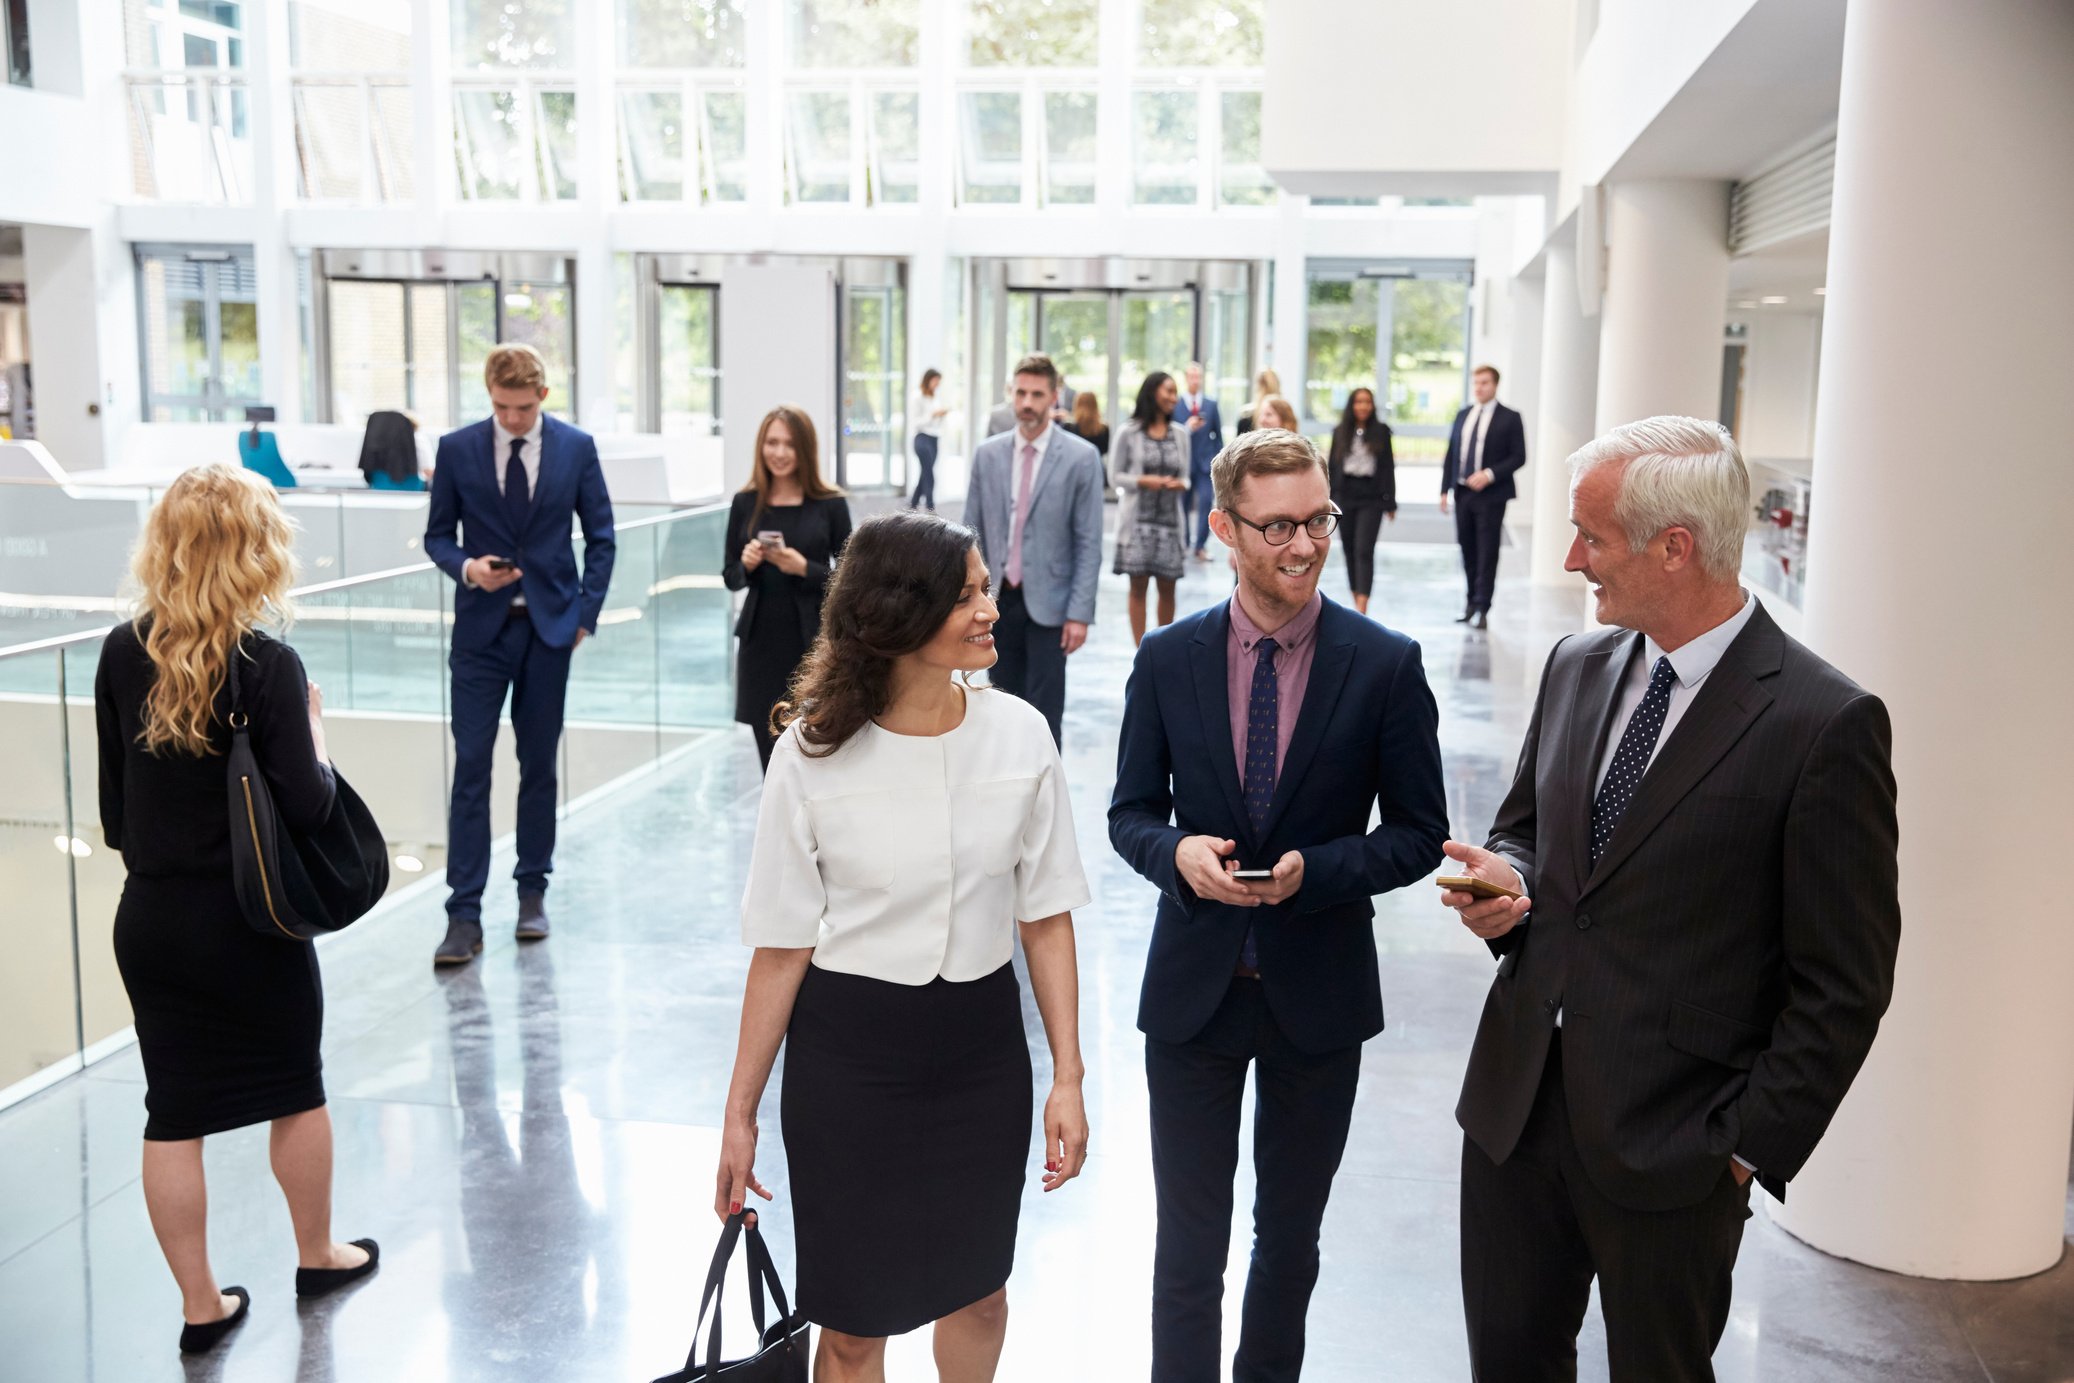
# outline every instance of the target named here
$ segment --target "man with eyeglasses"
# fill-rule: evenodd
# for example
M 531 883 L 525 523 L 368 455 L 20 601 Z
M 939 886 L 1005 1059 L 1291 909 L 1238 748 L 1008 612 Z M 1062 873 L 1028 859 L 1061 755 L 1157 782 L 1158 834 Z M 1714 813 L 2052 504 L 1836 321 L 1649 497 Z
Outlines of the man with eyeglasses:
M 1434 704 L 1414 641 L 1320 596 L 1317 587 L 1337 524 L 1323 459 L 1303 437 L 1267 429 L 1241 435 L 1214 461 L 1212 530 L 1234 554 L 1239 584 L 1232 598 L 1145 637 L 1127 688 L 1109 833 L 1115 849 L 1161 893 L 1141 994 L 1158 1222 L 1154 1267 L 1152 1377 L 1156 1383 L 1212 1383 L 1220 1377 L 1221 1312 L 1244 1088 L 1250 1067 L 1256 1084 L 1254 1244 L 1232 1377 L 1238 1383 L 1294 1382 L 1302 1369 L 1307 1306 L 1319 1272 L 1319 1227 L 1350 1124 L 1364 1042 L 1384 1027 L 1372 924 L 1374 896 L 1424 879 L 1440 861 L 1447 820 Z

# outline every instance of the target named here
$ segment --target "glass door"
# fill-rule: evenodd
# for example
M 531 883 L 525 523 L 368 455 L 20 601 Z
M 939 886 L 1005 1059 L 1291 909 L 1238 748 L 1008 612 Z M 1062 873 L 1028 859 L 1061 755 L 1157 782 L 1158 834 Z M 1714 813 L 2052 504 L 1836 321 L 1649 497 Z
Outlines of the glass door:
M 842 382 L 841 429 L 836 460 L 840 485 L 906 487 L 908 474 L 903 422 L 905 402 L 901 396 L 905 374 L 905 293 L 895 284 L 859 285 L 846 285 L 842 294 Z
M 660 411 L 650 426 L 667 435 L 719 436 L 718 402 L 720 377 L 717 304 L 718 288 L 712 285 L 662 284 L 657 289 L 657 337 L 651 357 L 656 363 L 655 393 Z
M 144 417 L 155 422 L 242 420 L 244 407 L 261 403 L 256 278 L 250 252 L 154 250 L 141 247 L 137 250 L 140 332 L 144 370 Z
M 1093 389 L 1104 403 L 1104 419 L 1114 418 L 1115 390 L 1112 372 L 1113 346 L 1110 293 L 1098 292 L 1043 293 L 1036 296 L 1036 348 L 1052 358 L 1066 387 L 1076 391 Z
M 389 410 L 409 412 L 421 427 L 444 430 L 488 416 L 490 404 L 481 373 L 490 350 L 501 341 L 522 342 L 538 348 L 546 363 L 550 393 L 545 410 L 562 419 L 573 418 L 573 287 L 566 283 L 350 279 L 336 278 L 324 284 L 326 402 L 330 421 L 359 426 L 371 412 Z
M 1118 294 L 1121 319 L 1120 374 L 1118 408 L 1126 413 L 1134 405 L 1138 390 L 1147 375 L 1158 370 L 1172 375 L 1185 389 L 1184 368 L 1195 357 L 1196 297 L 1192 291 L 1131 291 Z

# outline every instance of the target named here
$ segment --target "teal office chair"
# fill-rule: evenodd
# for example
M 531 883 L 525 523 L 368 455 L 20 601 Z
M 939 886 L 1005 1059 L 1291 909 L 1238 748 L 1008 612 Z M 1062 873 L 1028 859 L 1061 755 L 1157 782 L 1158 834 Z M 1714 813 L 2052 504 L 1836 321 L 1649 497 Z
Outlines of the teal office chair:
M 262 475 L 278 489 L 295 488 L 298 483 L 281 456 L 275 435 L 261 431 L 256 422 L 251 429 L 239 435 L 239 453 L 243 466 Z

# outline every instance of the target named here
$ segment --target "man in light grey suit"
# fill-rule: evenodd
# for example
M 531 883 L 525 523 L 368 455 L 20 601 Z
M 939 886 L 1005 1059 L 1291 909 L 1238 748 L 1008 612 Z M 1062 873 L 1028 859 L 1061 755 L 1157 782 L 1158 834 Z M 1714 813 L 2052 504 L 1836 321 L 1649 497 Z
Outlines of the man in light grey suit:
M 1061 737 L 1067 658 L 1083 644 L 1095 612 L 1103 523 L 1103 473 L 1099 454 L 1091 444 L 1054 426 L 1051 416 L 1058 396 L 1058 373 L 1050 358 L 1036 353 L 1016 364 L 1012 397 L 1016 429 L 986 439 L 975 450 L 964 513 L 992 573 L 1001 617 L 994 631 L 998 658 L 991 683 L 1028 701 L 1043 713 L 1057 742 Z

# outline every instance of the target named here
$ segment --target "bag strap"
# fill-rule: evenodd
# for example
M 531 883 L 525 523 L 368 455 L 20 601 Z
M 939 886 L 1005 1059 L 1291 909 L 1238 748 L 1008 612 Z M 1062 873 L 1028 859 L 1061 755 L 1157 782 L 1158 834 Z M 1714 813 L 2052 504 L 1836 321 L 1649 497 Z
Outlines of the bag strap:
M 728 1217 L 711 1263 L 701 1299 L 698 1317 L 695 1323 L 691 1347 L 686 1359 L 686 1371 L 697 1368 L 698 1338 L 709 1305 L 714 1311 L 707 1358 L 709 1372 L 720 1356 L 722 1316 L 721 1307 L 726 1271 L 741 1233 L 746 1212 Z
M 242 639 L 232 644 L 227 661 L 227 679 L 229 695 L 229 711 L 232 729 L 234 733 L 249 725 L 249 717 L 240 725 L 240 718 L 243 714 L 239 667 L 242 651 Z
M 767 1282 L 781 1322 L 789 1320 L 792 1314 L 783 1285 L 767 1246 L 758 1230 L 753 1226 L 748 1229 L 749 1250 L 751 1258 L 750 1287 L 753 1307 L 760 1339 L 765 1326 L 761 1305 L 763 1283 Z

